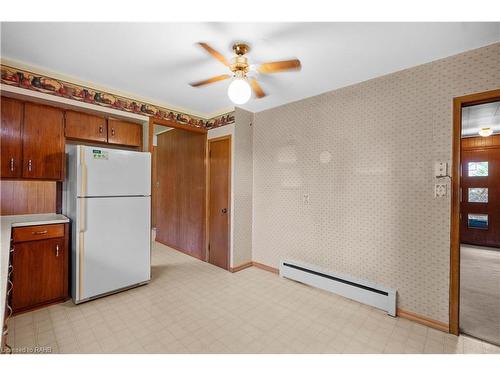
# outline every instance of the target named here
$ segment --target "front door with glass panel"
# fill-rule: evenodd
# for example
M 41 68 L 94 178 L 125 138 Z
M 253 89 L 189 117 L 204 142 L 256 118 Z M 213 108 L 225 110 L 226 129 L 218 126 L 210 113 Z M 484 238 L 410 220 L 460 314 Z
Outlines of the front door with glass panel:
M 469 149 L 462 150 L 461 207 L 461 243 L 480 246 L 500 247 L 500 147 L 491 147 L 487 148 Z

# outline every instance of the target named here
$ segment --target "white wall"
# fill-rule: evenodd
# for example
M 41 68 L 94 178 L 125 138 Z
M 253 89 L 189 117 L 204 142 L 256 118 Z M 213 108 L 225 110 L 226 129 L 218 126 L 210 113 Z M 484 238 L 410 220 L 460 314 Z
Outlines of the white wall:
M 215 138 L 226 135 L 231 135 L 231 169 L 231 206 L 230 211 L 231 219 L 231 242 L 230 249 L 231 253 L 230 262 L 231 267 L 236 267 L 252 260 L 252 213 L 253 165 L 253 130 L 252 126 L 254 114 L 236 107 L 235 116 L 235 123 L 230 125 L 220 127 L 208 131 L 208 139 Z
M 451 160 L 452 122 L 452 103 L 453 97 L 500 88 L 500 42 L 493 45 L 464 53 L 255 114 L 253 132 L 253 260 L 278 268 L 280 259 L 294 259 L 398 289 L 398 307 L 444 322 L 448 322 L 450 236 L 450 198 L 434 198 L 433 162 Z M 309 195 L 309 203 L 304 203 L 304 195 Z
M 234 159 L 234 266 L 241 265 L 252 260 L 252 226 L 253 182 L 253 128 L 254 114 L 236 107 L 235 114 Z

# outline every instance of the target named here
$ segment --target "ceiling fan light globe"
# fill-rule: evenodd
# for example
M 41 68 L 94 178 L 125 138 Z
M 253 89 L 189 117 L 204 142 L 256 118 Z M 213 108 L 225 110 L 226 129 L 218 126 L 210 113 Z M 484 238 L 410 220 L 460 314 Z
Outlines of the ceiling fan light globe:
M 249 84 L 246 79 L 238 78 L 233 80 L 229 86 L 228 91 L 228 95 L 230 99 L 233 103 L 240 105 L 246 103 L 250 99 L 251 95 L 251 88 Z
M 487 137 L 491 135 L 492 135 L 493 131 L 494 130 L 490 127 L 485 127 L 487 128 L 481 128 L 478 133 L 479 135 L 483 137 Z

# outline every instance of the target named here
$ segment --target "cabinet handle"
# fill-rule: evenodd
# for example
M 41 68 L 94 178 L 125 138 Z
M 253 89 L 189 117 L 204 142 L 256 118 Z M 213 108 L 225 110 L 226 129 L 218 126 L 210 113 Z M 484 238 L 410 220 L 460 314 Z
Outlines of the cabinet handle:
M 32 169 L 32 161 L 33 160 L 29 159 L 28 164 L 28 169 L 31 173 Z
M 14 158 L 11 158 L 10 161 L 10 171 L 13 172 L 14 170 Z
M 59 245 L 56 245 L 56 257 L 60 256 L 59 255 Z
M 48 232 L 48 230 L 44 230 L 40 231 L 35 231 L 31 233 L 34 235 L 40 235 L 47 234 Z
M 113 127 L 111 130 L 111 135 L 114 136 L 115 135 L 115 131 Z
M 103 132 L 103 126 L 99 126 L 99 134 L 102 134 Z

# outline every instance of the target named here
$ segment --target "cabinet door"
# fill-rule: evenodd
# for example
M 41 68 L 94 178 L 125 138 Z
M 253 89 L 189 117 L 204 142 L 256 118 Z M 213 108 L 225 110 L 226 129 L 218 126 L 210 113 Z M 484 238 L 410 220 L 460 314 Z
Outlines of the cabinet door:
M 14 251 L 12 260 L 13 270 L 12 278 L 13 278 L 12 306 L 15 313 L 29 308 L 65 297 L 66 290 L 65 285 L 65 264 L 67 261 L 67 257 L 64 238 L 59 238 L 55 239 L 43 240 L 18 243 L 14 245 Z
M 31 103 L 25 103 L 23 135 L 23 171 L 22 176 L 26 178 L 32 178 L 54 180 L 63 180 L 64 148 L 63 110 Z
M 112 119 L 108 119 L 108 143 L 129 146 L 142 147 L 142 126 L 138 124 L 123 121 Z
M 21 132 L 23 109 L 23 103 L 9 98 L 1 97 L 1 144 L 1 177 L 20 177 L 22 166 L 21 153 L 22 149 Z
M 102 142 L 107 142 L 107 128 L 106 119 L 102 117 L 71 111 L 67 111 L 65 118 L 65 134 L 66 138 Z

